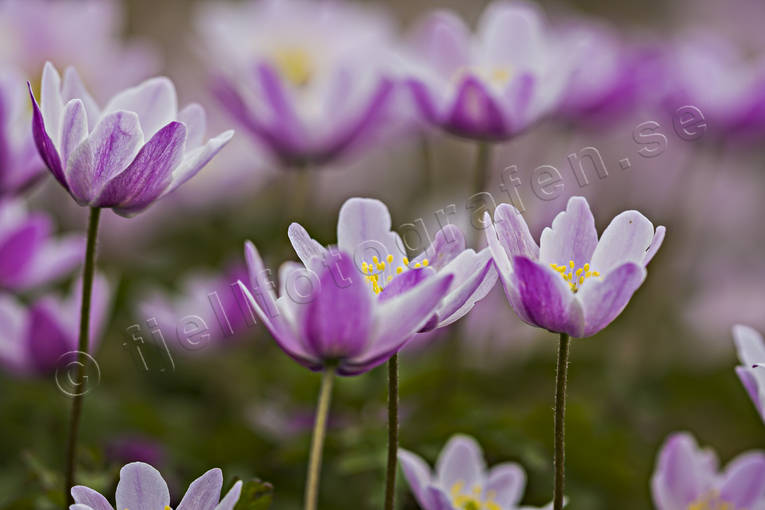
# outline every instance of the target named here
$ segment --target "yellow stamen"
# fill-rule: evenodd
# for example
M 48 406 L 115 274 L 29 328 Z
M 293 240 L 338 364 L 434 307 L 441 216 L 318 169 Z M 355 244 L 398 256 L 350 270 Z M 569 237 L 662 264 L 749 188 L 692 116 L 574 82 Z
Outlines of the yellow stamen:
M 404 257 L 403 260 L 403 264 L 407 266 L 409 265 L 409 259 L 406 257 Z
M 424 259 L 422 263 L 423 266 L 426 267 L 429 265 L 429 261 L 428 259 Z
M 390 254 L 389 254 L 386 259 L 388 263 L 392 263 L 394 259 L 394 257 Z
M 567 282 L 572 292 L 576 293 L 588 278 L 595 277 L 599 277 L 600 273 L 596 271 L 591 271 L 590 263 L 586 263 L 581 267 L 577 269 L 574 260 L 570 260 L 568 264 L 560 265 L 554 263 L 550 263 L 550 267 L 555 271 L 559 273 L 563 279 Z

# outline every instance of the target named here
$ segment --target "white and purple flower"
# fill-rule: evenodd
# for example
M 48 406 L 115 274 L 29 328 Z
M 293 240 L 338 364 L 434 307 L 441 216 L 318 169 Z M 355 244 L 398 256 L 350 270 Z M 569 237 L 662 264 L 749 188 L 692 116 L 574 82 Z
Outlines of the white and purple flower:
M 568 334 L 572 337 L 589 337 L 603 329 L 619 315 L 646 276 L 646 267 L 661 245 L 666 231 L 662 225 L 655 229 L 650 221 L 637 211 L 626 211 L 616 216 L 598 239 L 594 219 L 587 202 L 583 197 L 572 197 L 568 202 L 567 209 L 557 215 L 551 226 L 544 229 L 538 246 L 532 237 L 527 224 L 519 212 L 510 204 L 500 204 L 495 211 L 494 225 L 486 212 L 487 238 L 509 302 L 521 319 L 530 324 L 555 332 Z
M 199 172 L 232 137 L 234 131 L 227 131 L 204 143 L 206 123 L 204 110 L 197 104 L 191 104 L 178 112 L 175 87 L 169 79 L 160 77 L 148 80 L 136 87 L 125 90 L 112 98 L 101 110 L 85 89 L 75 70 L 68 68 L 62 81 L 54 66 L 48 63 L 43 70 L 40 106 L 30 90 L 34 109 L 33 132 L 39 153 L 53 175 L 80 205 L 96 208 L 112 208 L 117 214 L 128 216 L 138 213 L 175 189 Z
M 488 6 L 481 17 L 474 35 L 460 17 L 449 11 L 435 11 L 426 18 L 415 31 L 404 59 L 407 68 L 405 80 L 424 120 L 428 123 L 460 136 L 472 139 L 499 141 L 508 139 L 548 113 L 558 105 L 570 76 L 570 61 L 561 42 L 545 25 L 544 16 L 532 3 L 496 1 Z
M 289 229 L 289 237 L 296 252 L 303 263 L 287 262 L 279 269 L 280 297 L 276 299 L 263 264 L 254 246 L 248 242 L 246 254 L 254 297 L 248 294 L 254 307 L 281 347 L 297 361 L 311 369 L 318 370 L 333 363 L 340 375 L 354 375 L 367 371 L 384 362 L 404 346 L 417 332 L 447 325 L 467 313 L 477 301 L 490 290 L 496 278 L 489 255 L 464 249 L 464 240 L 455 228 L 443 229 L 426 252 L 411 261 L 406 257 L 404 245 L 399 235 L 391 230 L 391 219 L 387 208 L 379 200 L 352 198 L 340 210 L 338 222 L 338 245 L 326 248 L 311 238 L 303 227 L 294 222 Z
M 417 501 L 423 510 L 532 510 L 531 507 L 520 506 L 526 483 L 526 474 L 522 467 L 514 463 L 502 463 L 488 469 L 480 446 L 471 436 L 455 435 L 446 444 L 440 454 L 433 474 L 423 458 L 401 448 L 398 455 L 404 474 Z
M 733 337 L 737 350 L 739 360 L 742 365 L 736 367 L 736 372 L 761 417 L 765 422 L 765 343 L 761 334 L 749 326 L 741 325 L 735 325 L 732 330 Z
M 54 238 L 52 234 L 53 226 L 50 217 L 41 212 L 29 213 L 19 200 L 0 200 L 0 288 L 19 292 L 43 285 L 64 276 L 80 264 L 85 248 L 85 239 L 78 235 L 70 235 Z
M 215 91 L 222 104 L 234 119 L 258 141 L 266 147 L 287 167 L 325 164 L 368 146 L 389 131 L 393 114 L 389 107 L 394 96 L 395 85 L 387 68 L 391 52 L 393 31 L 389 17 L 378 10 L 350 3 L 297 0 L 258 0 L 239 4 L 216 3 L 204 6 L 197 15 L 198 31 L 205 43 L 205 56 L 217 74 Z
M 748 452 L 731 461 L 721 473 L 718 469 L 718 458 L 712 450 L 699 448 L 693 436 L 687 433 L 676 433 L 669 437 L 660 451 L 651 483 L 653 500 L 657 510 L 758 510 L 764 508 L 765 502 L 765 455 L 761 452 Z
M 150 465 L 142 462 L 136 462 L 125 465 L 120 471 L 120 477 L 116 490 L 115 500 L 116 506 L 112 506 L 105 497 L 96 491 L 84 486 L 72 486 L 71 493 L 75 503 L 68 508 L 72 510 L 163 510 L 170 510 L 170 496 L 167 484 L 158 471 Z M 238 480 L 221 500 L 223 477 L 221 469 L 215 468 L 208 471 L 191 483 L 175 510 L 233 510 L 241 494 L 242 482 Z

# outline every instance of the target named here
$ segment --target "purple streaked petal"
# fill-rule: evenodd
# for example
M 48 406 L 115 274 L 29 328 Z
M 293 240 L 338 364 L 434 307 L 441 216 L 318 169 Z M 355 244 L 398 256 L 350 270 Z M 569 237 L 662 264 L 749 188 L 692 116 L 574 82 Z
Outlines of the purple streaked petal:
M 481 80 L 473 74 L 469 74 L 462 79 L 454 101 L 447 116 L 448 128 L 456 134 L 467 137 L 494 140 L 506 137 L 510 128 L 497 101 Z
M 79 504 L 74 504 L 69 506 L 69 510 L 94 510 L 94 509 L 87 505 Z
M 465 435 L 454 435 L 447 443 L 442 450 L 437 460 L 435 470 L 438 483 L 440 487 L 450 488 L 459 481 L 466 487 L 471 488 L 476 484 L 483 485 L 486 466 L 481 448 L 473 438 Z
M 120 111 L 109 114 L 102 118 L 88 138 L 79 145 L 70 156 L 67 163 L 66 176 L 73 197 L 82 205 L 89 205 L 101 192 L 106 183 L 125 170 L 134 160 L 145 140 L 136 113 Z
M 54 176 L 64 188 L 68 191 L 69 187 L 65 177 L 59 154 L 53 141 L 49 135 L 43 117 L 42 113 L 32 91 L 31 85 L 28 81 L 28 87 L 33 109 L 33 119 L 32 128 L 35 144 L 40 155 L 43 161 Z
M 456 71 L 469 66 L 471 45 L 471 37 L 470 30 L 459 16 L 450 11 L 438 10 L 429 15 L 415 30 L 411 44 L 413 50 L 426 60 L 442 77 L 448 79 L 452 77 Z
M 661 449 L 651 484 L 654 501 L 657 508 L 664 509 L 685 508 L 700 497 L 707 488 L 713 474 L 707 467 L 699 464 L 698 448 L 694 439 L 689 434 L 681 433 L 672 435 Z
M 588 279 L 580 289 L 577 295 L 581 302 L 585 319 L 585 327 L 583 336 L 588 337 L 593 335 L 603 329 L 615 319 L 626 306 L 632 295 L 642 283 L 646 276 L 646 271 L 642 265 L 629 262 L 611 271 L 601 280 L 593 278 Z
M 461 231 L 456 225 L 448 224 L 437 232 L 431 245 L 422 253 L 411 261 L 411 264 L 421 263 L 426 258 L 429 262 L 429 266 L 439 271 L 456 258 L 461 253 L 465 250 L 466 244 L 464 236 Z
M 62 161 L 66 163 L 69 156 L 79 144 L 83 142 L 88 136 L 88 122 L 85 108 L 81 100 L 77 99 L 73 99 L 65 106 L 62 123 L 62 134 L 60 148 L 60 153 Z
M 13 288 L 31 288 L 40 286 L 65 275 L 71 271 L 81 263 L 85 248 L 85 239 L 80 235 L 74 235 L 54 240 L 50 240 L 34 252 L 23 270 L 14 281 Z M 0 275 L 0 282 L 4 279 Z M 0 261 L 3 257 L 0 253 Z
M 113 510 L 113 508 L 106 498 L 96 491 L 84 486 L 76 486 L 71 488 L 71 494 L 76 504 L 80 504 L 85 505 L 93 510 Z
M 215 510 L 233 510 L 240 497 L 243 483 L 241 481 L 237 481 L 226 494 L 220 502 L 215 508 Z
M 319 273 L 320 289 L 304 310 L 301 335 L 306 339 L 307 344 L 318 357 L 325 360 L 351 358 L 357 356 L 365 347 L 372 325 L 372 295 L 370 286 L 356 269 L 352 259 L 348 254 L 340 252 L 338 257 L 330 259 L 329 266 Z
M 49 299 L 45 299 L 31 306 L 29 313 L 29 329 L 27 333 L 28 345 L 28 358 L 36 372 L 42 374 L 51 373 L 55 370 L 62 355 L 75 349 L 76 340 L 72 333 L 67 330 L 66 325 L 62 324 L 54 302 Z
M 9 294 L 0 294 L 0 364 L 10 370 L 22 373 L 28 370 L 30 366 L 26 337 L 28 320 L 27 310 Z
M 61 133 L 61 121 L 64 105 L 61 93 L 61 79 L 59 73 L 50 62 L 46 62 L 44 66 L 41 81 L 41 88 L 40 92 L 41 98 L 41 111 L 47 131 L 54 144 L 58 149 Z
M 645 267 L 653 258 L 658 251 L 662 244 L 665 236 L 666 230 L 664 226 L 657 227 L 650 245 L 646 252 L 642 262 Z
M 528 225 L 520 212 L 513 206 L 509 204 L 503 203 L 496 208 L 494 215 L 494 227 L 500 243 L 509 257 L 520 255 L 532 260 L 538 260 L 540 257 L 540 249 L 531 235 Z
M 177 100 L 175 88 L 172 82 L 164 77 L 157 77 L 145 81 L 139 85 L 125 90 L 113 97 L 104 109 L 104 115 L 119 111 L 135 112 L 140 120 L 140 127 L 146 138 L 150 138 L 161 128 L 176 119 L 177 113 Z
M 431 483 L 431 473 L 429 467 L 422 458 L 415 454 L 404 449 L 399 449 L 398 454 L 398 459 L 406 479 L 417 501 L 422 508 L 430 510 L 432 505 L 428 488 Z
M 441 125 L 444 121 L 445 112 L 444 107 L 435 95 L 426 84 L 421 81 L 414 79 L 409 79 L 405 81 L 405 85 L 412 95 L 412 96 L 421 116 L 427 121 L 436 125 Z
M 394 255 L 394 266 L 400 265 L 404 254 L 403 245 L 398 235 L 391 230 L 391 218 L 388 209 L 383 202 L 375 199 L 361 198 L 351 198 L 344 203 L 339 212 L 337 228 L 338 249 L 352 255 L 356 263 L 360 265 L 362 260 L 371 258 L 366 253 L 366 248 L 372 248 L 370 241 L 381 242 L 388 253 L 376 254 L 383 261 L 388 254 Z
M 206 114 L 204 109 L 198 103 L 191 103 L 182 109 L 178 114 L 177 120 L 185 124 L 187 129 L 187 150 L 191 150 L 196 148 L 202 144 L 206 130 Z
M 504 65 L 511 65 L 516 69 L 526 69 L 538 66 L 544 46 L 545 41 L 542 26 L 542 16 L 538 8 L 531 4 L 503 2 L 496 2 L 489 5 L 483 12 L 479 21 L 478 31 L 480 35 L 484 52 L 483 56 L 486 60 L 484 64 L 496 67 Z
M 170 504 L 169 490 L 166 483 L 159 472 L 150 465 L 139 462 L 135 462 L 125 465 L 120 472 L 120 478 L 116 490 L 116 508 L 134 510 L 156 510 Z
M 438 486 L 430 486 L 427 490 L 427 497 L 432 502 L 430 507 L 423 510 L 456 510 L 451 500 L 446 492 Z
M 304 227 L 298 223 L 292 223 L 288 228 L 288 236 L 295 252 L 305 267 L 319 274 L 323 262 L 327 256 L 328 252 L 326 248 L 316 241 L 312 239 Z M 353 253 L 352 251 L 347 253 Z
M 614 218 L 602 234 L 591 260 L 591 267 L 602 274 L 606 274 L 614 268 L 626 262 L 632 262 L 641 265 L 654 238 L 654 229 L 652 223 L 638 211 L 630 210 L 621 213 Z
M 219 501 L 223 482 L 223 477 L 220 469 L 215 468 L 208 471 L 191 483 L 179 505 L 175 510 L 213 510 Z
M 425 267 L 407 270 L 396 276 L 389 282 L 385 286 L 378 296 L 380 302 L 384 302 L 403 294 L 411 290 L 427 278 L 437 273 L 430 267 Z
M 446 274 L 454 274 L 455 278 L 449 293 L 445 297 L 438 311 L 439 322 L 437 327 L 444 327 L 450 325 L 464 316 L 482 299 L 489 293 L 496 283 L 497 279 L 497 273 L 489 252 L 488 248 L 476 255 L 472 250 L 467 251 L 443 270 Z
M 750 398 L 763 420 L 765 420 L 765 408 L 763 408 L 763 400 L 760 396 L 760 389 L 756 375 L 755 370 L 763 370 L 760 368 L 755 368 L 738 366 L 735 367 L 736 373 Z
M 170 182 L 173 169 L 179 164 L 183 156 L 186 136 L 186 126 L 179 122 L 171 122 L 156 133 L 140 150 L 135 158 L 125 170 L 107 182 L 92 204 L 97 207 L 113 207 L 118 214 L 136 212 L 148 206 L 161 195 Z
M 545 228 L 541 235 L 539 257 L 540 262 L 548 264 L 553 263 L 561 265 L 568 264 L 571 259 L 575 262 L 575 267 L 579 268 L 590 261 L 598 243 L 598 239 L 594 219 L 587 201 L 582 197 L 571 197 L 568 202 L 566 210 L 559 213 L 553 221 L 551 227 Z M 604 274 L 604 270 L 598 269 Z
M 502 508 L 514 508 L 522 499 L 526 483 L 526 475 L 522 467 L 514 463 L 504 463 L 493 466 L 489 472 L 485 490 L 487 492 L 491 491 L 495 493 L 494 502 Z
M 181 163 L 175 169 L 172 174 L 172 182 L 164 194 L 167 194 L 173 191 L 193 177 L 207 165 L 218 152 L 230 141 L 234 134 L 234 131 L 228 130 L 209 140 L 205 144 L 194 149 L 186 153 Z
M 757 503 L 761 503 L 765 495 L 765 455 L 758 452 L 743 454 L 732 461 L 726 468 L 720 488 L 720 495 L 721 499 L 733 505 L 734 508 L 754 508 Z
M 566 333 L 574 337 L 582 337 L 585 325 L 581 306 L 566 282 L 561 278 L 560 274 L 552 270 L 548 265 L 532 261 L 524 257 L 516 256 L 512 261 L 517 284 L 518 295 L 523 312 L 531 321 L 531 323 L 554 332 Z
M 61 94 L 64 102 L 69 102 L 74 99 L 79 99 L 83 104 L 86 113 L 87 125 L 92 126 L 96 125 L 100 116 L 100 110 L 96 102 L 88 92 L 76 70 L 72 67 L 69 67 L 65 70 Z
M 279 73 L 270 63 L 262 62 L 255 67 L 255 77 L 260 87 L 265 104 L 270 111 L 270 117 L 263 122 L 267 125 L 268 136 L 276 143 L 277 149 L 287 147 L 296 152 L 303 152 L 305 139 L 309 138 L 305 135 L 303 126 L 290 98 L 289 93 Z
M 738 324 L 733 326 L 732 332 L 738 355 L 740 362 L 747 367 L 757 363 L 761 363 L 765 362 L 765 342 L 759 332 L 748 326 Z
M 11 287 L 16 287 L 23 283 L 25 272 L 34 257 L 50 233 L 51 227 L 50 221 L 46 216 L 36 215 L 31 217 L 17 229 L 5 237 L 0 244 L 0 286 Z

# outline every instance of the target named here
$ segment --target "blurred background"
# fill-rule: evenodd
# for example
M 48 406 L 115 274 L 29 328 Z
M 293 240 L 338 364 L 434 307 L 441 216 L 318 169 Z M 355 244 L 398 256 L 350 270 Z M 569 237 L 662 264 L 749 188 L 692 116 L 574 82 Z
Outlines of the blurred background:
M 207 108 L 209 136 L 233 126 L 237 137 L 204 172 L 175 194 L 131 220 L 104 213 L 97 264 L 113 288 L 107 324 L 95 354 L 101 378 L 86 397 L 82 425 L 80 482 L 112 495 L 119 467 L 130 460 L 145 460 L 160 468 L 177 496 L 194 477 L 217 465 L 228 479 L 257 477 L 273 484 L 273 508 L 299 509 L 319 377 L 294 363 L 278 347 L 261 325 L 247 325 L 236 308 L 225 302 L 234 334 L 222 328 L 209 294 L 216 291 L 228 301 L 228 286 L 242 276 L 244 240 L 253 240 L 273 270 L 284 260 L 295 259 L 285 231 L 296 218 L 325 245 L 334 242 L 338 208 L 352 195 L 379 198 L 390 207 L 395 227 L 421 219 L 432 235 L 437 229 L 436 211 L 455 205 L 454 220 L 468 232 L 476 143 L 429 128 L 394 136 L 348 156 L 313 165 L 303 199 L 296 200 L 300 170 L 289 168 L 234 120 L 210 92 L 213 78 L 210 40 L 199 32 L 213 14 L 201 4 L 180 0 L 108 2 L 113 21 L 84 23 L 85 1 L 68 17 L 51 13 L 49 4 L 27 19 L 0 0 L 0 56 L 35 83 L 47 58 L 61 69 L 73 63 L 100 99 L 153 73 L 173 78 L 181 105 L 195 100 Z M 499 203 L 511 200 L 499 179 L 506 168 L 516 166 L 517 191 L 535 239 L 573 194 L 589 198 L 599 231 L 621 210 L 637 209 L 669 232 L 644 284 L 621 316 L 595 338 L 573 341 L 569 386 L 567 480 L 570 509 L 652 509 L 649 482 L 658 449 L 668 433 L 688 429 L 726 461 L 744 450 L 764 448 L 762 422 L 733 371 L 737 362 L 729 328 L 739 322 L 765 331 L 765 228 L 765 163 L 760 126 L 740 130 L 714 116 L 727 103 L 703 91 L 692 104 L 704 113 L 709 127 L 700 137 L 681 136 L 674 107 L 657 98 L 674 76 L 641 84 L 648 99 L 611 112 L 552 114 L 506 142 L 494 144 L 486 188 Z M 541 506 L 551 500 L 553 401 L 556 336 L 520 323 L 498 287 L 466 317 L 448 329 L 416 339 L 403 352 L 401 364 L 401 445 L 432 461 L 452 433 L 472 434 L 483 446 L 488 463 L 518 461 L 529 474 L 524 504 Z M 645 1 L 636 3 L 540 1 L 552 26 L 564 27 L 573 19 L 602 24 L 625 45 L 647 47 L 661 55 L 665 72 L 683 73 L 682 46 L 697 37 L 717 39 L 738 52 L 736 65 L 721 57 L 704 70 L 682 75 L 696 85 L 740 91 L 757 79 L 765 49 L 765 4 L 754 0 Z M 69 400 L 57 387 L 54 375 L 4 372 L 0 381 L 0 509 L 54 508 L 46 495 L 59 492 Z M 384 482 L 386 378 L 385 368 L 336 383 L 325 455 L 319 507 L 372 509 L 381 506 Z M 451 8 L 474 28 L 487 1 L 406 1 L 355 2 L 384 11 L 401 39 L 433 8 Z M 49 178 L 23 195 L 30 209 L 49 213 L 61 233 L 83 233 L 86 214 Z M 174 345 L 178 320 L 191 313 L 206 318 L 212 338 L 194 353 Z M 602 156 L 607 177 L 584 165 L 590 182 L 581 187 L 568 156 L 594 146 Z M 555 197 L 539 198 L 531 185 L 534 169 L 547 164 L 559 170 L 562 187 Z M 649 120 L 664 137 L 664 150 L 654 157 L 642 157 L 634 129 Z M 105 51 L 82 64 L 82 48 L 99 46 L 105 37 L 132 48 L 130 55 Z M 68 40 L 71 48 L 30 49 L 24 30 Z M 70 288 L 72 278 L 18 296 L 23 303 Z M 399 509 L 418 508 L 404 480 L 399 480 Z M 643 75 L 645 68 L 616 53 L 628 77 Z M 115 76 L 124 67 L 139 69 L 134 76 Z

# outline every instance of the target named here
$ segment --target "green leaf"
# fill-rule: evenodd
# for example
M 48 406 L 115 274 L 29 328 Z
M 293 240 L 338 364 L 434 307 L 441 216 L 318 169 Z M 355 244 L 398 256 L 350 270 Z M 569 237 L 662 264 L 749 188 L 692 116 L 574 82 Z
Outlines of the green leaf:
M 270 483 L 255 479 L 244 483 L 242 489 L 240 499 L 233 510 L 266 510 L 271 506 L 273 494 L 273 487 Z

